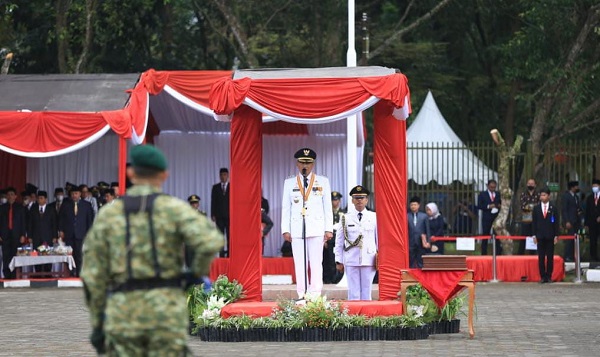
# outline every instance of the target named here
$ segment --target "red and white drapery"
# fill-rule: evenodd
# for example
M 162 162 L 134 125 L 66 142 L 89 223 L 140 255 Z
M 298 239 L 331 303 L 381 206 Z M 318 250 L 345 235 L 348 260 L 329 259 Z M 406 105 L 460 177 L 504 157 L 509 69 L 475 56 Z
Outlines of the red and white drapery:
M 408 268 L 408 250 L 406 216 L 406 125 L 404 120 L 410 112 L 409 90 L 406 77 L 401 74 L 383 76 L 348 78 L 243 79 L 233 80 L 231 71 L 160 71 L 149 70 L 141 75 L 138 83 L 130 92 L 130 100 L 124 109 L 91 113 L 55 112 L 0 112 L 0 149 L 20 156 L 31 157 L 47 157 L 71 152 L 91 143 L 111 129 L 120 136 L 119 173 L 120 187 L 125 187 L 126 140 L 130 139 L 136 144 L 142 143 L 145 138 L 149 115 L 149 96 L 164 91 L 188 106 L 209 115 L 212 110 L 231 119 L 231 198 L 234 209 L 231 213 L 231 260 L 229 276 L 244 285 L 248 300 L 260 300 L 262 296 L 260 240 L 259 232 L 248 237 L 247 227 L 259 227 L 261 168 L 256 158 L 262 156 L 262 135 L 270 126 L 262 126 L 264 112 L 275 120 L 304 125 L 339 120 L 375 105 L 375 153 L 378 225 L 380 240 L 380 299 L 395 299 L 400 285 L 400 268 Z
M 211 109 L 222 118 L 231 119 L 231 207 L 236 207 L 231 212 L 231 228 L 230 257 L 229 278 L 238 280 L 245 288 L 247 300 L 262 300 L 261 265 L 261 241 L 259 232 L 249 233 L 247 228 L 260 225 L 260 209 L 261 187 L 255 183 L 261 182 L 262 170 L 255 157 L 262 157 L 262 113 L 268 113 L 273 119 L 303 124 L 320 123 L 342 119 L 375 105 L 375 180 L 378 197 L 377 208 L 380 251 L 380 300 L 396 299 L 400 284 L 400 268 L 408 268 L 408 249 L 406 215 L 406 125 L 404 120 L 410 112 L 409 88 L 406 77 L 401 73 L 384 76 L 345 78 L 240 79 L 221 78 L 213 86 L 209 95 Z
M 119 187 L 125 188 L 126 140 L 130 139 L 135 144 L 141 144 L 145 139 L 149 115 L 149 95 L 156 95 L 163 90 L 185 104 L 209 116 L 213 113 L 208 107 L 208 95 L 212 84 L 219 78 L 232 76 L 232 71 L 161 71 L 149 70 L 141 74 L 140 79 L 133 89 L 129 90 L 130 98 L 126 107 L 120 110 L 95 112 L 68 112 L 48 111 L 36 112 L 24 111 L 0 112 L 0 150 L 24 157 L 40 158 L 60 155 L 75 151 L 96 141 L 110 130 L 114 131 L 120 138 L 119 153 Z

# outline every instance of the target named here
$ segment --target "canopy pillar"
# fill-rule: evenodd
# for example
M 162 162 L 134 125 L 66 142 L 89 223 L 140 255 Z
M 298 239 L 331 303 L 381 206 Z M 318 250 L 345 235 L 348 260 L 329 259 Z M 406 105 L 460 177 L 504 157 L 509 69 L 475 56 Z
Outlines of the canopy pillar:
M 247 301 L 262 301 L 262 257 L 261 212 L 262 156 L 262 113 L 242 104 L 235 112 L 231 123 L 230 180 L 230 248 L 229 256 L 230 260 L 228 278 L 232 280 L 237 280 L 244 288 Z
M 406 121 L 397 119 L 391 116 L 394 108 L 389 102 L 381 101 L 374 106 L 374 149 L 375 185 L 377 197 L 377 215 L 379 254 L 379 300 L 392 300 L 398 298 L 397 294 L 400 288 L 400 269 L 406 269 L 409 265 L 408 251 L 409 245 L 406 208 L 407 196 L 406 135 Z

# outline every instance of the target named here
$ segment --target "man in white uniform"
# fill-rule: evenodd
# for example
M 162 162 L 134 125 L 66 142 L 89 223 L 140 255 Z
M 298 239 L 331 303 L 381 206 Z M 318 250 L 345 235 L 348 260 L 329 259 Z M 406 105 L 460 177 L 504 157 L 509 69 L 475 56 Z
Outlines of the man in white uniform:
M 294 156 L 297 161 L 298 174 L 285 180 L 283 189 L 281 226 L 284 240 L 291 242 L 294 261 L 298 298 L 303 299 L 307 293 L 314 297 L 321 294 L 323 284 L 322 275 L 323 243 L 333 237 L 333 219 L 330 184 L 327 177 L 318 175 L 313 172 L 314 163 L 316 159 L 316 153 L 311 148 L 304 148 L 297 151 Z M 308 266 L 310 269 L 310 285 L 306 282 Z
M 367 209 L 369 190 L 359 185 L 352 189 L 350 193 L 356 212 L 348 213 L 344 215 L 337 226 L 336 241 L 334 250 L 336 263 L 336 268 L 340 271 L 345 271 L 348 283 L 348 300 L 371 300 L 372 284 L 376 272 L 375 261 L 378 248 L 376 214 Z

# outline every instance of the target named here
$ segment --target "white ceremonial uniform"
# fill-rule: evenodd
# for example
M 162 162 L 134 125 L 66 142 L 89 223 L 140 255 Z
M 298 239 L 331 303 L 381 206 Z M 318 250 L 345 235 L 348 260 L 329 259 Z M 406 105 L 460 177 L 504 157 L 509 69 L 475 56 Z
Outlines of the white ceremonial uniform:
M 341 218 L 336 233 L 336 241 L 334 250 L 335 256 L 335 261 L 344 264 L 344 269 L 348 284 L 348 300 L 372 300 L 371 296 L 373 279 L 376 273 L 375 264 L 375 258 L 378 248 L 376 214 L 365 208 L 362 212 L 354 212 L 346 214 L 344 219 L 346 228 L 343 228 Z M 359 236 L 362 236 L 362 242 L 353 247 L 351 243 L 358 243 Z M 358 213 L 363 213 L 360 221 Z
M 305 203 L 302 194 L 304 190 L 303 184 L 304 178 L 300 173 L 293 177 L 286 179 L 284 183 L 282 203 L 282 218 L 281 223 L 282 233 L 290 233 L 292 238 L 292 249 L 294 261 L 298 296 L 303 299 L 305 290 L 312 295 L 320 295 L 323 287 L 322 273 L 323 245 L 325 232 L 333 232 L 333 216 L 331 200 L 331 193 L 329 181 L 325 176 L 316 175 L 311 172 L 307 177 L 309 183 Z M 306 248 L 307 256 L 304 258 L 303 223 L 302 211 L 305 206 L 305 212 Z M 306 290 L 305 286 L 305 266 L 310 268 L 310 284 Z

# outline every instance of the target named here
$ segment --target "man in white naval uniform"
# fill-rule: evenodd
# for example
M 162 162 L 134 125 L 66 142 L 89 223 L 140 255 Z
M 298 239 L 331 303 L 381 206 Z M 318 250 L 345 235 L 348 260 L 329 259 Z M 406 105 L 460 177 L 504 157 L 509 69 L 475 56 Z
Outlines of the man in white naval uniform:
M 378 248 L 376 214 L 366 208 L 368 201 L 369 190 L 359 184 L 349 192 L 357 212 L 348 213 L 343 216 L 337 226 L 336 241 L 334 249 L 336 264 L 336 268 L 340 271 L 344 271 L 348 282 L 348 300 L 372 300 L 372 285 L 376 272 L 375 261 Z
M 328 177 L 317 175 L 313 172 L 314 163 L 316 159 L 316 153 L 311 148 L 304 148 L 297 151 L 294 156 L 299 173 L 293 177 L 286 179 L 284 183 L 282 203 L 282 218 L 281 223 L 283 238 L 287 241 L 291 242 L 294 261 L 298 298 L 303 299 L 307 293 L 314 297 L 320 295 L 323 287 L 322 273 L 323 242 L 331 239 L 333 235 L 333 217 L 330 186 Z M 310 266 L 310 284 L 306 284 L 307 270 Z

